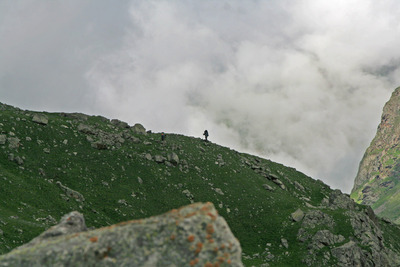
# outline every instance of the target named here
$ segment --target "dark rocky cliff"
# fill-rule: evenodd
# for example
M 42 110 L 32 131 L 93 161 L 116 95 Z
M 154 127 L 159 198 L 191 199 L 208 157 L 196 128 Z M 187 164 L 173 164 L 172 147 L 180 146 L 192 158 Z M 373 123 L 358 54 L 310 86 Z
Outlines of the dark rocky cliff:
M 396 222 L 400 222 L 400 213 L 397 206 L 400 202 L 400 186 L 399 182 L 400 178 L 400 86 L 393 93 L 390 99 L 384 106 L 380 124 L 377 130 L 377 134 L 366 151 L 360 164 L 358 174 L 357 174 L 351 196 L 359 203 L 363 204 L 370 205 L 379 216 L 386 217 Z

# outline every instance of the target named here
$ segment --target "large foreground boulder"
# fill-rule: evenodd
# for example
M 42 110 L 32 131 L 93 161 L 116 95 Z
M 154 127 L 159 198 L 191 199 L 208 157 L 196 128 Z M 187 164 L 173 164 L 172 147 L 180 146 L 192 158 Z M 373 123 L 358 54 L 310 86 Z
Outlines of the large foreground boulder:
M 111 226 L 89 231 L 78 232 L 74 233 L 76 229 L 85 230 L 84 221 L 77 213 L 64 216 L 61 222 L 61 230 L 56 226 L 50 229 L 51 234 L 42 234 L 40 239 L 36 239 L 32 242 L 18 248 L 5 255 L 0 256 L 0 266 L 150 266 L 243 266 L 241 259 L 241 246 L 230 230 L 226 222 L 217 212 L 211 203 L 196 203 L 162 215 L 140 220 L 130 221 Z M 73 227 L 72 231 L 67 231 L 69 227 Z M 68 220 L 74 221 L 69 226 Z

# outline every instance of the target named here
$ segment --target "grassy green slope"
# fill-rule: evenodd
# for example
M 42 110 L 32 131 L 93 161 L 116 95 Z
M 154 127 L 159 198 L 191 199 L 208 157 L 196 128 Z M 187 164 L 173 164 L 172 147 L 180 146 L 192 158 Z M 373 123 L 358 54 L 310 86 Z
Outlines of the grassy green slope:
M 4 106 L 0 112 L 1 134 L 20 138 L 20 146 L 16 149 L 9 148 L 8 143 L 0 146 L 0 214 L 0 253 L 5 253 L 31 239 L 58 221 L 62 215 L 76 209 L 84 214 L 88 227 L 98 227 L 128 220 L 156 215 L 193 202 L 212 202 L 228 223 L 241 244 L 244 254 L 244 263 L 249 266 L 261 264 L 268 254 L 266 250 L 275 256 L 270 266 L 291 266 L 302 265 L 301 259 L 307 254 L 307 247 L 295 239 L 300 226 L 289 219 L 291 213 L 300 208 L 306 211 L 310 205 L 317 206 L 332 191 L 328 186 L 288 167 L 211 143 L 206 143 L 201 139 L 168 133 L 165 143 L 160 142 L 160 135 L 155 133 L 146 135 L 132 134 L 142 142 L 136 143 L 126 140 L 119 148 L 100 150 L 91 147 L 86 135 L 76 130 L 81 121 L 54 113 L 46 113 L 49 119 L 48 125 L 42 125 L 32 122 L 33 112 L 27 112 Z M 334 234 L 343 234 L 348 242 L 352 232 L 348 217 L 343 215 L 344 210 L 323 210 L 335 218 L 336 224 Z M 125 130 L 113 126 L 110 122 L 100 117 L 91 117 L 84 123 L 108 132 L 117 133 Z M 145 154 L 166 156 L 174 151 L 180 158 L 179 166 L 168 166 L 145 158 Z M 86 201 L 81 202 L 68 198 L 58 185 L 58 181 L 83 195 Z M 259 173 L 260 169 L 279 178 L 287 186 L 285 191 Z M 8 159 L 11 153 L 24 159 L 22 166 Z M 290 246 L 289 251 L 281 246 L 281 238 L 287 239 Z M 273 191 L 264 190 L 263 184 L 271 186 Z M 295 186 L 296 181 L 304 187 L 304 191 Z

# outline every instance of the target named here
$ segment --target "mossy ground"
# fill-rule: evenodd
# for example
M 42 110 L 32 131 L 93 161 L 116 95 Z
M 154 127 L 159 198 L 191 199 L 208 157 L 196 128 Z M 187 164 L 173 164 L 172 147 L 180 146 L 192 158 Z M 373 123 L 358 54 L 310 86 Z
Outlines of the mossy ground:
M 59 220 L 61 216 L 73 210 L 78 210 L 84 214 L 88 227 L 98 227 L 159 214 L 193 202 L 212 202 L 227 221 L 233 233 L 240 241 L 244 255 L 243 261 L 247 266 L 258 265 L 266 261 L 266 249 L 275 257 L 269 262 L 271 266 L 302 266 L 302 260 L 307 253 L 306 245 L 299 242 L 296 236 L 301 224 L 290 221 L 290 214 L 298 208 L 308 210 L 305 199 L 309 205 L 318 206 L 323 198 L 328 196 L 331 190 L 328 186 L 295 170 L 273 162 L 226 148 L 197 138 L 167 133 L 165 142 L 160 142 L 160 133 L 151 133 L 146 135 L 132 134 L 142 142 L 137 144 L 127 140 L 120 147 L 98 150 L 92 147 L 85 134 L 76 130 L 80 121 L 54 113 L 46 113 L 50 123 L 42 125 L 32 122 L 33 112 L 27 112 L 3 105 L 0 115 L 0 133 L 10 137 L 16 136 L 21 140 L 18 149 L 9 148 L 8 143 L 0 146 L 0 229 L 4 232 L 0 237 L 0 253 L 5 253 L 35 237 Z M 342 234 L 347 240 L 352 233 L 347 217 L 340 211 L 327 211 L 336 220 L 335 234 Z M 100 117 L 90 117 L 84 123 L 111 133 L 124 131 Z M 145 154 L 166 156 L 173 152 L 179 156 L 181 163 L 177 166 L 168 166 L 145 158 Z M 280 179 L 287 186 L 285 191 L 253 169 L 251 165 L 259 165 Z M 56 185 L 57 181 L 83 195 L 86 201 L 82 202 L 66 197 L 61 188 Z M 22 165 L 9 160 L 10 153 L 25 159 Z M 281 244 L 282 237 L 288 240 L 289 249 L 284 248 Z M 293 182 L 299 182 L 306 190 L 297 189 Z M 263 183 L 272 186 L 273 191 L 264 190 Z M 188 190 L 192 196 L 185 194 L 183 190 Z

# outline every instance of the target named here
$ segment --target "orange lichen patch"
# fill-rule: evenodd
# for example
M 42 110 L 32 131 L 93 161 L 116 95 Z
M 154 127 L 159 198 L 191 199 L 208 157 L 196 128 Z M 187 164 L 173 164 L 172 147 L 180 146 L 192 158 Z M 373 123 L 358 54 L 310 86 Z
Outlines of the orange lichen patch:
M 193 216 L 197 214 L 197 212 L 194 212 L 190 213 L 184 216 L 184 218 L 188 218 Z
M 218 253 L 219 249 L 218 247 L 215 247 L 214 250 L 215 253 Z
M 214 232 L 214 228 L 212 224 L 208 224 L 206 227 L 206 230 L 208 234 L 213 234 Z
M 203 266 L 206 267 L 213 267 L 213 264 L 209 262 L 208 262 Z
M 227 261 L 228 264 L 231 264 L 231 260 L 229 258 Z
M 118 223 L 114 225 L 110 226 L 111 227 L 122 226 L 130 224 L 140 224 L 144 221 L 141 219 L 137 220 L 132 220 Z
M 206 239 L 211 239 L 213 237 L 209 234 L 207 234 L 206 237 Z
M 210 243 L 214 243 L 214 240 L 213 239 L 209 239 L 208 242 Z
M 201 211 L 206 212 L 210 211 L 210 206 L 206 204 L 207 205 L 204 205 L 201 209 Z
M 216 216 L 210 212 L 206 214 L 209 216 L 210 216 L 213 221 L 217 220 L 216 219 Z
M 98 237 L 94 236 L 95 237 L 91 237 L 89 240 L 93 243 L 98 241 Z
M 176 237 L 173 233 L 170 237 L 170 240 L 175 240 Z
M 225 258 L 223 257 L 219 257 L 218 260 L 221 264 L 222 263 L 225 261 Z
M 225 249 L 225 244 L 223 244 L 220 246 L 221 250 Z
M 198 254 L 200 253 L 203 247 L 203 243 L 199 242 L 195 245 L 197 246 L 195 253 Z
M 214 263 L 213 267 L 219 267 L 221 265 L 217 262 L 215 263 Z
M 189 235 L 191 236 L 188 236 L 187 240 L 190 242 L 193 242 L 195 238 L 195 236 L 193 235 Z
M 190 266 L 192 266 L 196 265 L 199 261 L 198 257 L 197 259 L 196 257 L 195 259 L 190 261 Z
M 119 224 L 115 224 L 110 226 L 106 226 L 98 229 L 99 231 L 103 231 L 112 229 L 116 227 L 124 226 L 130 224 L 141 224 L 145 221 L 142 219 L 138 219 L 140 220 L 133 220 L 117 223 Z
M 224 256 L 225 258 L 229 258 L 230 254 L 226 252 L 225 251 Z

